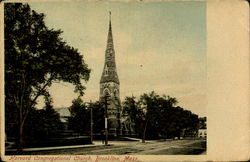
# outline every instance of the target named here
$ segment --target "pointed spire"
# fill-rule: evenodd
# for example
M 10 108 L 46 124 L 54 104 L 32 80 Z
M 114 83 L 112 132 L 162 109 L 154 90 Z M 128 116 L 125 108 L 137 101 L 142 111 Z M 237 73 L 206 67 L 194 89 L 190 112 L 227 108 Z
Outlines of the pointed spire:
M 111 11 L 109 11 L 109 32 L 111 29 Z
M 112 34 L 111 30 L 112 32 L 111 19 L 111 11 L 109 11 L 109 35 L 111 31 L 111 35 Z
M 118 85 L 119 83 L 119 81 L 118 76 L 116 70 L 115 56 L 115 52 L 113 42 L 112 30 L 111 21 L 111 11 L 109 11 L 109 28 L 108 32 L 107 45 L 105 53 L 105 62 L 103 71 L 101 79 L 101 81 L 99 82 L 103 83 L 108 81 L 112 81 L 117 83 Z
M 111 23 L 111 11 L 109 11 L 109 20 Z
M 111 17 L 111 11 L 109 11 L 109 27 L 108 36 L 107 45 L 107 49 L 109 49 L 113 48 L 113 39 L 112 32 Z

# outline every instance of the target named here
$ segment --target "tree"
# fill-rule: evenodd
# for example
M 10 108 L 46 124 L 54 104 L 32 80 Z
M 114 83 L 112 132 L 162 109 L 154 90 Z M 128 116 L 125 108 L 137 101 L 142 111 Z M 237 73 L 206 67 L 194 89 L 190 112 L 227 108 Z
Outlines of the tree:
M 159 113 L 160 113 L 158 104 L 158 100 L 160 96 L 153 91 L 152 92 L 148 94 L 144 94 L 140 96 L 140 98 L 139 102 L 140 102 L 145 115 L 144 123 L 143 135 L 142 142 L 145 142 L 146 136 L 146 134 L 148 138 L 154 138 L 158 136 L 159 124 Z M 151 133 L 146 133 L 149 132 Z
M 77 98 L 72 101 L 72 105 L 69 108 L 69 110 L 71 114 L 71 116 L 68 121 L 69 121 L 69 128 L 77 132 L 85 134 L 89 134 L 90 132 L 90 112 L 92 108 L 93 132 L 94 133 L 100 133 L 103 129 L 104 131 L 104 108 L 101 104 L 101 103 L 97 101 L 92 103 L 85 103 L 81 98 Z
M 139 106 L 139 104 L 136 100 L 136 97 L 132 96 L 133 97 L 127 97 L 129 96 L 125 97 L 125 101 L 123 103 L 123 111 L 122 109 L 123 118 L 125 117 L 129 119 L 130 119 L 131 123 L 134 123 L 134 127 L 136 128 L 135 131 L 136 134 L 140 134 L 142 131 L 141 132 L 142 127 L 141 126 L 143 115 L 143 113 Z
M 30 110 L 29 114 L 25 123 L 24 131 L 26 135 L 25 137 L 29 142 L 36 141 L 46 140 L 59 134 L 57 132 L 63 129 L 63 125 L 61 121 L 60 122 L 60 117 L 58 113 L 54 110 L 52 105 L 47 103 L 45 107 L 44 108 L 39 110 L 35 109 Z
M 105 127 L 104 122 L 105 122 L 104 117 L 104 108 L 101 103 L 97 101 L 98 102 L 94 102 L 90 105 L 93 110 L 93 129 L 94 133 L 99 133 L 106 128 L 103 127 Z
M 69 110 L 71 114 L 71 117 L 69 119 L 69 128 L 79 133 L 85 134 L 89 134 L 90 128 L 90 110 L 79 96 L 78 98 L 73 100 L 72 102 L 72 106 L 70 106 Z
M 142 137 L 142 142 L 145 142 L 145 139 L 152 139 L 162 137 L 166 137 L 170 138 L 182 136 L 184 130 L 188 130 L 192 136 L 197 129 L 198 123 L 198 116 L 189 111 L 175 105 L 179 102 L 177 102 L 176 98 L 164 95 L 160 96 L 153 91 L 148 94 L 144 93 L 144 94 L 140 96 L 139 100 L 137 102 L 135 97 L 126 97 L 123 103 L 123 108 L 124 114 L 128 115 L 135 124 L 136 130 L 139 136 Z
M 5 51 L 5 100 L 7 105 L 13 105 L 17 109 L 19 113 L 18 117 L 19 121 L 19 141 L 19 151 L 22 151 L 23 139 L 23 127 L 30 110 L 35 107 L 38 97 L 43 96 L 47 99 L 51 98 L 48 89 L 52 84 L 52 83 L 62 81 L 72 83 L 75 87 L 75 92 L 79 92 L 79 95 L 83 95 L 85 87 L 82 85 L 81 80 L 88 81 L 90 71 L 78 51 L 64 42 L 60 35 L 63 31 L 59 30 L 49 29 L 44 22 L 44 14 L 39 14 L 33 10 L 31 10 L 28 4 L 16 3 L 6 3 L 4 13 Z

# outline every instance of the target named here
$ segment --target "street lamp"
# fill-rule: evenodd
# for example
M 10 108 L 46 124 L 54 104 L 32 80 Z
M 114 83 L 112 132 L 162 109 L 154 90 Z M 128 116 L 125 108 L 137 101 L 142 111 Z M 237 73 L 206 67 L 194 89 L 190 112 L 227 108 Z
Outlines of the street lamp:
M 93 111 L 92 102 L 91 99 L 89 103 L 87 103 L 88 105 L 89 110 L 90 108 L 90 135 L 92 145 L 93 143 Z
M 93 143 L 93 111 L 92 102 L 90 99 L 90 112 L 91 120 L 90 124 L 91 128 L 91 143 Z

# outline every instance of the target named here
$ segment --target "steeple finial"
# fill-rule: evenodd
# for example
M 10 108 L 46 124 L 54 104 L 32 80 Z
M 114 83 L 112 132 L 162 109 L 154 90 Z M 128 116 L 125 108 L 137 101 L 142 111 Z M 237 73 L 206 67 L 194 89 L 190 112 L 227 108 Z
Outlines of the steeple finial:
M 109 11 L 109 19 L 111 22 L 111 11 Z
M 111 11 L 109 11 L 109 34 L 107 34 L 111 37 L 112 37 L 112 32 L 111 19 Z M 111 39 L 112 39 L 113 38 L 111 38 Z

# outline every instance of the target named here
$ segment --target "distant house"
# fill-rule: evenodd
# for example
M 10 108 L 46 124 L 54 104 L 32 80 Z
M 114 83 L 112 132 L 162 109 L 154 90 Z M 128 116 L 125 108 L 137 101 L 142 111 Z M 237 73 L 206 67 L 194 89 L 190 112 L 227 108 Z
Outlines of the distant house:
M 207 121 L 206 117 L 202 117 L 200 118 L 199 119 L 199 124 L 198 137 L 201 138 L 206 138 L 207 136 Z
M 66 107 L 63 107 L 59 108 L 55 108 L 55 111 L 59 113 L 61 122 L 64 124 L 66 130 L 67 128 L 68 130 L 68 119 L 71 115 L 71 114 L 68 108 Z
M 207 129 L 199 129 L 198 132 L 198 137 L 201 138 L 206 138 L 207 136 Z

